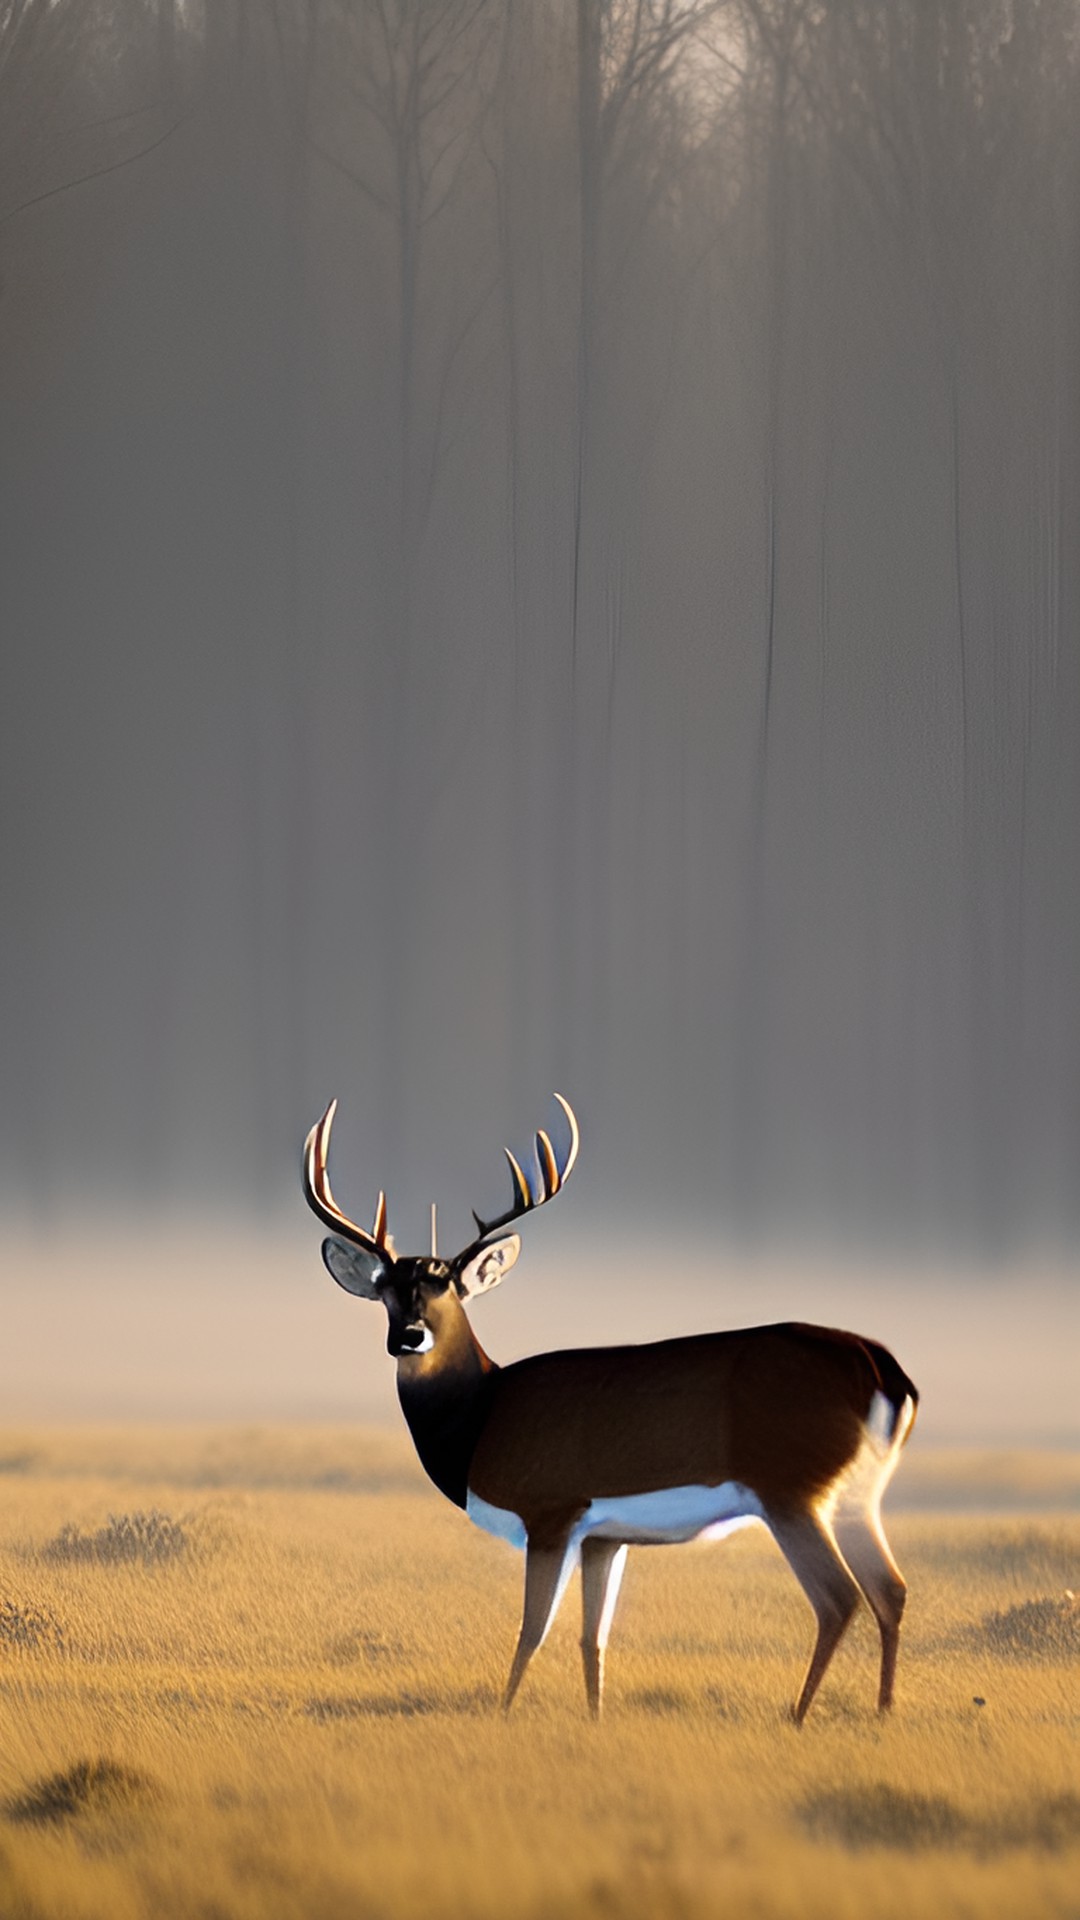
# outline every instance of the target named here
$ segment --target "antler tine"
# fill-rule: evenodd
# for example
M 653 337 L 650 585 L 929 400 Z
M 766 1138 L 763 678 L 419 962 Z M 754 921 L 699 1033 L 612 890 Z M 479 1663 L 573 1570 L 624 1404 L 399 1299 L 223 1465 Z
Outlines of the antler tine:
M 570 1131 L 570 1143 L 566 1158 L 560 1172 L 560 1184 L 564 1186 L 569 1177 L 577 1160 L 580 1144 L 580 1132 L 576 1117 L 568 1101 L 559 1093 L 555 1091 L 554 1098 L 561 1108 L 568 1123 Z
M 319 1218 L 333 1231 L 356 1244 L 386 1255 L 386 1195 L 380 1191 L 372 1233 L 367 1233 L 342 1212 L 332 1194 L 327 1165 L 330 1135 L 337 1105 L 335 1098 L 330 1103 L 321 1119 L 311 1130 L 306 1139 L 303 1164 L 303 1187 L 308 1203 Z
M 539 1176 L 538 1191 L 534 1193 L 530 1182 L 510 1148 L 503 1148 L 510 1170 L 514 1191 L 514 1203 L 505 1213 L 486 1221 L 473 1209 L 473 1216 L 478 1229 L 478 1237 L 457 1259 L 462 1263 L 486 1237 L 550 1200 L 564 1185 L 576 1160 L 580 1139 L 577 1122 L 569 1103 L 558 1093 L 555 1098 L 562 1109 L 570 1127 L 570 1143 L 561 1166 L 546 1130 L 539 1130 L 535 1137 Z
M 519 1213 L 529 1210 L 536 1204 L 528 1181 L 517 1159 L 508 1147 L 504 1147 L 503 1151 L 509 1165 L 515 1193 L 515 1206 L 505 1218 L 509 1219 L 517 1217 Z
M 535 1138 L 538 1163 L 543 1184 L 543 1200 L 549 1199 L 557 1193 L 562 1183 L 561 1177 L 549 1136 L 543 1129 L 537 1131 Z
M 387 1207 L 385 1191 L 380 1190 L 373 1219 L 372 1236 L 379 1247 L 384 1248 L 386 1244 L 387 1224 Z

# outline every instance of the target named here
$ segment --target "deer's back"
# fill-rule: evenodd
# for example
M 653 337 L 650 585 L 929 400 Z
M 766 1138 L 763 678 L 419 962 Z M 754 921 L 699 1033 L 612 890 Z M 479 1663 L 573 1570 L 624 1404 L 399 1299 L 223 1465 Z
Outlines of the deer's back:
M 891 1356 L 852 1335 L 791 1323 L 631 1346 L 560 1351 L 528 1358 L 499 1371 L 491 1390 L 490 1409 L 468 1473 L 470 1492 L 497 1508 L 511 1508 L 529 1525 L 531 1516 L 596 1500 L 695 1484 L 713 1486 L 734 1481 L 752 1490 L 764 1504 L 810 1498 L 831 1486 L 859 1448 L 875 1390 L 893 1400 L 905 1378 L 892 1360 L 897 1379 L 888 1379 L 876 1353 L 891 1362 Z

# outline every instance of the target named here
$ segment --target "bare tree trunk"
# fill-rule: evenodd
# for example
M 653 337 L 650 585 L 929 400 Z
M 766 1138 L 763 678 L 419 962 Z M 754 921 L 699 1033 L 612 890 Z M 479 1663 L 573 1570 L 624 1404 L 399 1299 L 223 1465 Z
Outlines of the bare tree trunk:
M 733 1071 L 736 1215 L 751 1234 L 761 1228 L 765 1197 L 772 1184 L 764 1159 L 766 1150 L 772 945 L 769 922 L 769 814 L 783 499 L 784 392 L 788 314 L 789 228 L 789 163 L 787 122 L 792 81 L 793 44 L 800 16 L 792 0 L 785 0 L 777 14 L 767 17 L 755 3 L 751 8 L 769 75 L 770 105 L 765 184 L 764 373 L 766 395 L 764 469 L 765 566 L 762 654 L 758 717 L 752 764 L 745 863 L 745 920 Z

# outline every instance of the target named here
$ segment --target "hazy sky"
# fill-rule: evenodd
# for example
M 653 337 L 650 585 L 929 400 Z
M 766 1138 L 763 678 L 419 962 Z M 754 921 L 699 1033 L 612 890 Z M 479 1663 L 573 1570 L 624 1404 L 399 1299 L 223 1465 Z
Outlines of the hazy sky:
M 31 5 L 0 15 L 0 579 L 4 626 L 0 1191 L 14 1232 L 50 1223 L 100 1271 L 108 1241 L 75 1233 L 82 1219 L 295 1219 L 299 1143 L 336 1093 L 340 1184 L 361 1209 L 381 1184 L 419 1222 L 430 1197 L 462 1219 L 500 1194 L 499 1142 L 526 1142 L 558 1086 L 580 1110 L 586 1139 L 573 1230 L 806 1260 L 987 1275 L 988 1301 L 1006 1299 L 1002 1272 L 1072 1271 L 1080 1222 L 1080 913 L 1077 594 L 1077 148 L 1080 42 L 1076 7 L 939 0 L 630 7 L 626 0 L 214 0 Z M 814 1319 L 833 1313 L 824 1281 L 800 1305 Z M 1017 1295 L 999 1327 L 1014 1342 L 1027 1310 Z M 37 1291 L 24 1304 L 29 1343 L 41 1340 Z M 341 1310 L 309 1281 L 312 1314 Z

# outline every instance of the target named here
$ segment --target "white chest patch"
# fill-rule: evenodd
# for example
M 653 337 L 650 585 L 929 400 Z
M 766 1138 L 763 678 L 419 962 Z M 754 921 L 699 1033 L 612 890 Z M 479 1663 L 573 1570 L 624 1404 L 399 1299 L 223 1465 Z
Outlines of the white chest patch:
M 765 1518 L 760 1502 L 751 1491 L 737 1482 L 726 1482 L 717 1486 L 687 1485 L 645 1493 L 601 1498 L 592 1501 L 574 1528 L 570 1544 L 575 1549 L 587 1535 L 634 1544 L 677 1544 L 700 1538 L 719 1539 L 739 1527 Z M 490 1505 L 470 1491 L 466 1511 L 475 1524 L 520 1549 L 526 1547 L 525 1525 L 516 1513 Z
M 481 1499 L 470 1490 L 467 1495 L 466 1510 L 469 1518 L 481 1529 L 505 1540 L 520 1550 L 525 1549 L 527 1536 L 523 1521 L 512 1511 L 497 1507 Z

